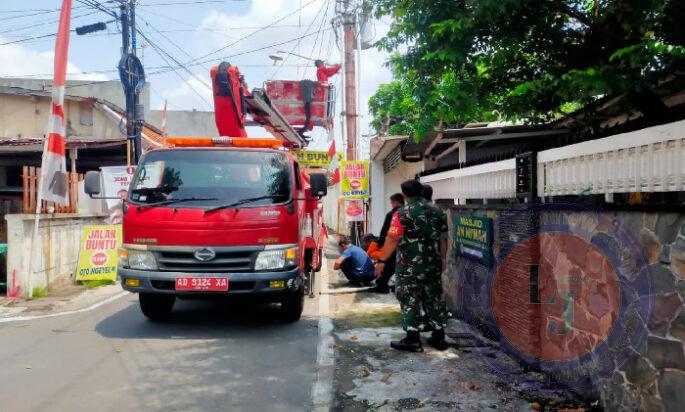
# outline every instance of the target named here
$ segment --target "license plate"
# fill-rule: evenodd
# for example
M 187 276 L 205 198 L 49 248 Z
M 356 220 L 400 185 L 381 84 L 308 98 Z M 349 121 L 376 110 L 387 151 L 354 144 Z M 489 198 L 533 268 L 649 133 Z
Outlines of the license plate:
M 175 289 L 179 291 L 228 291 L 228 279 L 220 277 L 180 277 L 176 279 L 176 284 Z

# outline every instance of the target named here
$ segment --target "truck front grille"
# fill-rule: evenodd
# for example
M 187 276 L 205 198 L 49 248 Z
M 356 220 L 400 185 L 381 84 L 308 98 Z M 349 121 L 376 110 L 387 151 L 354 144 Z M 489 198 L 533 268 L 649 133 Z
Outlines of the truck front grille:
M 202 273 L 219 272 L 241 272 L 252 271 L 257 252 L 257 250 L 242 249 L 230 250 L 217 250 L 215 258 L 208 261 L 201 261 L 195 258 L 194 254 L 197 249 L 185 251 L 155 251 L 160 271 L 198 272 Z

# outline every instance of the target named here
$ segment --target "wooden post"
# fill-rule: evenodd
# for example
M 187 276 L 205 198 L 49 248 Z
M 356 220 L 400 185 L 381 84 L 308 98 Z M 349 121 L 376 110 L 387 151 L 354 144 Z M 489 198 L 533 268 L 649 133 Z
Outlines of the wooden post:
M 127 162 L 127 166 L 130 166 L 131 164 L 131 142 L 127 137 L 126 144 L 126 148 Z
M 30 213 L 29 196 L 29 170 L 28 166 L 23 166 L 22 171 L 23 194 L 22 213 Z

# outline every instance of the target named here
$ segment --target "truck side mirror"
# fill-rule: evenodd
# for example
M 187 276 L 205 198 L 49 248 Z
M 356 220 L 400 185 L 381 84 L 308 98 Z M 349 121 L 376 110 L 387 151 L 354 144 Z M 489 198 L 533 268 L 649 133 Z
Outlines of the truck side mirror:
M 320 173 L 314 173 L 310 175 L 310 190 L 313 196 L 320 197 L 326 196 L 327 192 L 328 180 L 326 174 Z
M 84 189 L 85 193 L 89 195 L 92 199 L 94 195 L 99 195 L 101 191 L 101 176 L 100 172 L 96 171 L 87 171 L 84 180 Z

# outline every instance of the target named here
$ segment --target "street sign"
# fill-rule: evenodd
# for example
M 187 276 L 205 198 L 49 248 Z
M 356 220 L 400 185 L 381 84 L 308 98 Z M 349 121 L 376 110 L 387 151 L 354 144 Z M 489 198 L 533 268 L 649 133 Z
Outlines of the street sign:
M 327 151 L 296 151 L 295 154 L 298 162 L 300 166 L 305 167 L 312 167 L 329 168 L 332 160 Z M 337 153 L 338 159 L 339 161 L 343 161 L 342 160 L 343 153 Z
M 97 226 L 87 226 L 83 228 L 78 264 L 76 274 L 76 281 L 108 280 L 115 281 L 117 276 L 118 250 L 122 242 L 122 229 L 121 225 L 99 225 Z
M 342 198 L 351 199 L 361 199 L 369 197 L 369 166 L 368 161 L 347 161 L 341 163 L 342 179 Z
M 492 223 L 492 219 L 482 216 L 456 214 L 454 219 L 455 233 L 455 243 L 457 255 L 475 260 L 484 265 L 489 266 L 493 259 L 492 244 L 493 238 Z

